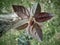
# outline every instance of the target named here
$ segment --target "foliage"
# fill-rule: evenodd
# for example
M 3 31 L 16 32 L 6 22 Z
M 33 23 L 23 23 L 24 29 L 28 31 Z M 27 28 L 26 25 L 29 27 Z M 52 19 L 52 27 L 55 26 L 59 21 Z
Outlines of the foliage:
M 26 31 L 18 31 L 20 32 L 13 30 L 14 31 L 11 30 L 7 32 L 4 36 L 0 38 L 0 45 L 19 45 L 17 44 L 21 45 L 25 44 L 23 45 L 28 45 L 27 42 L 30 41 L 28 42 L 32 45 L 60 45 L 60 0 L 34 0 L 36 1 L 32 0 L 30 1 L 26 0 L 0 0 L 0 13 L 10 13 L 14 11 L 12 11 L 12 7 L 13 3 L 15 5 L 23 5 L 28 7 L 32 5 L 33 4 L 30 2 L 34 2 L 32 3 L 37 2 L 41 2 L 40 3 L 42 7 L 42 8 L 45 8 L 41 10 L 43 10 L 47 12 L 52 13 L 54 16 L 52 20 L 42 23 L 44 24 L 43 33 L 43 37 L 44 35 L 43 40 L 44 41 L 38 42 L 37 40 L 33 39 L 32 38 L 27 36 L 27 34 L 26 36 L 24 32 Z M 44 6 L 42 6 L 42 5 L 43 5 Z

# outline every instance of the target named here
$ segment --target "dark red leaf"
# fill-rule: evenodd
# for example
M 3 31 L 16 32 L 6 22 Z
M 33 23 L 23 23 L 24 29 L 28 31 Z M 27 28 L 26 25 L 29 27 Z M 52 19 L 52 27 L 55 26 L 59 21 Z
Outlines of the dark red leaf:
M 30 21 L 30 22 L 31 27 L 34 23 L 34 21 Z
M 29 14 L 30 15 L 28 10 L 24 7 L 23 6 L 13 5 L 13 8 L 17 15 L 23 19 L 25 18 L 29 18 Z
M 44 12 L 40 13 L 35 16 L 35 20 L 38 22 L 43 22 L 48 20 L 52 18 L 53 16 L 49 13 Z

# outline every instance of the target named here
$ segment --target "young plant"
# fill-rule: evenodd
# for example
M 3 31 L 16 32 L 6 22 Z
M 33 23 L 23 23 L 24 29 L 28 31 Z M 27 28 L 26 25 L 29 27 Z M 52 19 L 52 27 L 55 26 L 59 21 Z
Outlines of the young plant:
M 50 13 L 47 13 L 47 12 L 41 12 L 41 8 L 39 3 L 35 5 L 36 6 L 29 10 L 23 6 L 13 5 L 13 8 L 15 12 L 23 21 L 24 19 L 28 19 L 28 22 L 26 23 L 24 22 L 25 24 L 22 25 L 23 25 L 16 28 L 23 29 L 25 28 L 27 29 L 28 34 L 30 34 L 32 37 L 34 37 L 35 39 L 39 40 L 39 41 L 42 40 L 43 37 L 43 34 L 42 33 L 41 25 L 39 25 L 39 23 L 44 22 L 52 18 L 52 15 Z M 33 6 L 34 6 L 34 5 Z
M 21 18 L 21 20 L 19 20 L 19 22 L 17 22 L 15 25 L 13 25 L 13 28 L 19 29 L 20 31 L 21 29 L 25 29 L 26 28 L 26 32 L 28 32 L 28 34 L 30 34 L 32 37 L 40 41 L 40 40 L 43 40 L 43 34 L 42 33 L 41 25 L 40 24 L 41 22 L 44 22 L 52 18 L 52 15 L 50 13 L 47 13 L 47 12 L 41 12 L 41 8 L 39 3 L 36 3 L 35 5 L 32 6 L 32 8 L 30 10 L 26 8 L 24 6 L 13 5 L 14 12 L 18 15 L 19 18 Z M 21 23 L 20 23 L 21 22 Z

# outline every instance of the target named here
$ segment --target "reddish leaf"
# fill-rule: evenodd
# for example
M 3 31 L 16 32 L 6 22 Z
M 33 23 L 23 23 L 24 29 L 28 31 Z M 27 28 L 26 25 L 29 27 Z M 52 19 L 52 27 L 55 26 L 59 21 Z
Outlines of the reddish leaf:
M 42 40 L 43 36 L 42 31 L 39 25 L 35 23 L 33 26 L 29 26 L 27 29 L 28 33 L 34 38 L 40 41 Z
M 33 27 L 33 31 L 35 31 L 34 34 L 36 36 L 33 36 L 37 38 L 36 39 L 40 41 L 41 39 L 42 41 L 43 36 L 41 28 L 38 24 L 35 23 Z
M 49 13 L 43 12 L 41 13 L 40 13 L 35 16 L 34 16 L 36 21 L 39 22 L 43 22 L 48 20 L 52 18 L 52 15 Z
M 41 12 L 41 8 L 39 3 L 38 3 L 35 11 L 35 15 Z
M 14 29 L 20 29 L 18 30 L 22 29 L 25 29 L 28 25 L 28 19 L 23 19 L 25 20 L 20 20 L 11 27 Z
M 13 8 L 17 15 L 23 19 L 25 18 L 29 18 L 29 14 L 30 15 L 28 10 L 24 7 L 23 6 L 13 5 Z
M 30 21 L 30 22 L 31 27 L 34 23 L 34 21 Z
M 28 26 L 28 23 L 25 24 L 20 26 L 15 29 L 21 30 L 24 29 Z

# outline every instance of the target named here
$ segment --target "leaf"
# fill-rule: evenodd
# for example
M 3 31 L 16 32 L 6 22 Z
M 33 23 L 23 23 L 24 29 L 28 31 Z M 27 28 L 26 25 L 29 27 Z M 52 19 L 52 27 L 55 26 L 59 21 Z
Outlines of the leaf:
M 28 24 L 28 19 L 23 19 L 25 20 L 21 20 L 12 26 L 13 29 L 20 29 L 18 30 L 23 29 L 28 26 L 27 22 Z
M 41 12 L 41 8 L 39 3 L 38 3 L 35 11 L 35 15 L 34 16 L 36 16 L 36 14 L 37 14 Z
M 35 16 L 35 20 L 38 22 L 43 22 L 48 20 L 52 18 L 53 16 L 49 13 L 44 12 L 40 13 Z
M 23 6 L 13 5 L 13 8 L 16 13 L 20 18 L 21 16 L 21 19 L 28 18 L 29 18 L 30 15 L 28 10 L 24 7 Z
M 39 41 L 41 41 L 43 37 L 42 31 L 40 26 L 39 25 L 35 23 L 33 26 L 29 26 L 27 29 L 27 31 L 31 36 Z
M 28 23 L 24 24 L 16 28 L 16 29 L 20 30 L 25 29 L 28 25 Z
M 36 31 L 34 33 L 34 37 L 36 37 L 36 39 L 40 41 L 41 39 L 42 41 L 43 36 L 41 28 L 38 24 L 35 23 L 33 27 L 33 31 Z

